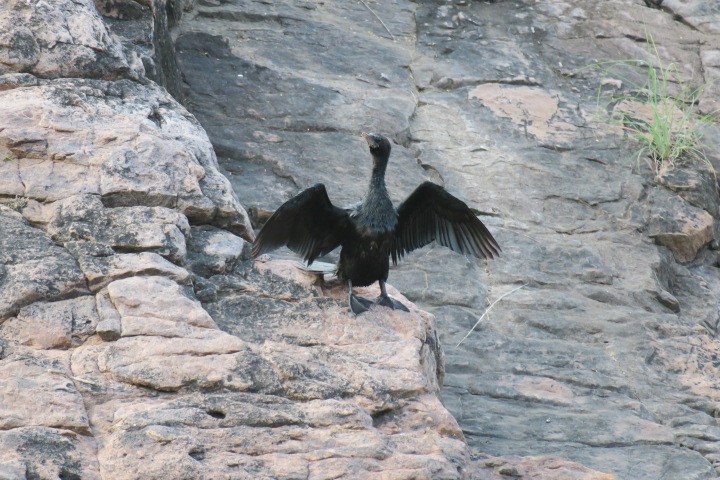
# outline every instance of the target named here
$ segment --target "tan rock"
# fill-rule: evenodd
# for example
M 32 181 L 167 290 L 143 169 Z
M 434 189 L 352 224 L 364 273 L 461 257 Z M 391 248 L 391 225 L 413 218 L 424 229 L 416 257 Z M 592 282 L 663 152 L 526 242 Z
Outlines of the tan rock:
M 70 372 L 62 359 L 56 359 L 32 350 L 16 347 L 0 363 L 0 430 L 5 430 L 32 425 L 70 430 L 83 434 L 88 434 L 90 429 L 82 398 L 72 381 Z
M 99 458 L 105 472 L 113 472 L 114 478 L 132 478 L 133 474 L 148 478 L 185 478 L 185 472 L 198 478 L 217 478 L 227 475 L 238 475 L 242 478 L 325 478 L 336 476 L 351 478 L 457 478 L 457 468 L 443 455 L 462 448 L 462 441 L 449 439 L 446 444 L 429 432 L 427 436 L 421 434 L 423 427 L 419 425 L 402 433 L 385 433 L 374 428 L 372 418 L 350 402 L 330 399 L 301 403 L 294 403 L 278 397 L 255 394 L 182 396 L 170 401 L 151 401 L 117 406 L 110 424 L 99 427 L 109 431 L 108 440 L 99 451 Z M 147 462 L 148 458 L 164 459 L 163 462 Z M 122 455 L 133 451 L 136 455 Z
M 96 328 L 96 332 L 104 341 L 113 341 L 119 339 L 122 331 L 121 316 L 113 304 L 106 289 L 104 289 L 95 296 L 98 315 L 100 320 Z
M 72 1 L 61 0 L 50 3 L 43 3 L 8 0 L 0 4 L 0 74 L 11 72 L 28 72 L 44 78 L 69 77 L 82 77 L 114 79 L 121 77 L 137 77 L 141 72 L 131 70 L 120 43 L 111 36 L 91 0 Z
M 252 239 L 252 232 L 247 215 L 232 192 L 228 181 L 219 173 L 215 155 L 205 133 L 195 119 L 170 96 L 157 86 L 125 82 L 114 83 L 82 80 L 61 80 L 47 84 L 0 92 L 0 129 L 0 146 L 5 148 L 4 159 L 0 164 L 0 194 L 21 195 L 40 201 L 54 201 L 80 194 L 102 195 L 109 206 L 150 205 L 176 207 L 193 220 L 211 222 Z
M 86 480 L 101 480 L 101 476 L 96 454 L 97 446 L 93 438 L 69 430 L 35 426 L 26 426 L 0 432 L 0 478 L 11 480 L 23 480 L 28 478 L 28 471 L 37 478 L 51 479 L 73 478 Z
M 107 286 L 110 300 L 122 318 L 127 317 L 142 317 L 151 322 L 155 319 L 163 319 L 204 328 L 216 328 L 215 323 L 208 313 L 203 309 L 200 303 L 185 296 L 181 287 L 173 281 L 164 277 L 150 276 L 152 277 L 135 277 L 113 281 Z
M 491 457 L 477 460 L 474 464 L 477 469 L 472 469 L 469 478 L 473 480 L 505 480 L 509 478 L 517 478 L 569 480 L 617 480 L 617 476 L 590 469 L 580 464 L 556 457 L 548 456 L 531 456 L 525 457 L 510 456 L 506 457 Z
M 268 341 L 261 349 L 246 343 L 234 336 L 213 329 L 193 327 L 187 323 L 149 316 L 141 317 L 122 315 L 122 338 L 109 346 L 98 356 L 99 371 L 109 373 L 114 379 L 163 391 L 169 391 L 195 386 L 202 388 L 222 388 L 239 391 L 251 390 L 272 393 L 283 391 L 288 398 L 308 400 L 336 396 L 356 395 L 358 404 L 374 412 L 387 408 L 395 395 L 411 395 L 429 389 L 434 390 L 438 384 L 426 379 L 426 369 L 419 363 L 420 341 L 416 339 L 378 340 L 372 343 L 336 348 L 330 346 L 302 347 Z M 123 305 L 129 303 L 124 296 Z
M 660 232 L 651 234 L 659 244 L 665 246 L 671 250 L 678 261 L 683 262 L 688 262 L 693 260 L 701 248 L 711 242 L 714 238 L 713 221 L 712 217 L 706 212 L 702 212 L 697 217 L 684 219 L 679 232 Z
M 93 425 L 98 421 L 97 417 L 101 412 L 96 413 L 95 404 L 117 398 L 131 398 L 141 397 L 147 394 L 147 390 L 141 387 L 117 380 L 100 371 L 98 364 L 98 357 L 106 351 L 108 344 L 99 337 L 90 337 L 82 347 L 70 351 L 70 364 L 76 387 L 83 395 Z M 112 415 L 112 411 L 106 414 Z
M 187 218 L 175 210 L 164 207 L 144 207 L 140 206 L 130 207 L 105 208 L 97 195 L 76 195 L 54 203 L 54 211 L 48 226 L 48 233 L 56 240 L 65 242 L 81 240 L 100 243 L 120 251 L 153 251 L 176 262 L 182 262 L 186 255 L 185 235 L 189 234 L 190 230 Z
M 73 373 L 89 404 L 95 435 L 102 439 L 97 457 L 103 474 L 117 479 L 134 478 L 322 478 L 335 473 L 351 478 L 457 478 L 457 461 L 466 453 L 461 430 L 436 397 L 438 371 L 442 371 L 441 358 L 433 354 L 435 347 L 426 347 L 434 318 L 418 311 L 408 314 L 379 308 L 364 316 L 362 326 L 343 304 L 319 308 L 305 303 L 313 295 L 280 296 L 302 312 L 311 328 L 299 345 L 270 340 L 253 344 L 192 319 L 195 314 L 204 317 L 202 307 L 183 295 L 182 288 L 169 279 L 160 277 L 133 277 L 115 281 L 96 295 L 102 319 L 120 317 L 123 337 L 112 343 L 87 342 L 72 353 Z M 281 291 L 310 288 L 293 282 L 295 268 L 291 262 L 265 262 L 265 272 L 247 278 L 248 286 L 263 278 Z M 270 322 L 262 328 L 273 338 L 298 338 L 303 325 L 294 330 Z M 173 395 L 147 395 L 147 391 L 178 392 Z M 326 292 L 345 299 L 341 287 Z
M 559 93 L 547 91 L 537 87 L 517 86 L 506 86 L 495 83 L 488 83 L 476 87 L 468 93 L 468 98 L 480 100 L 484 106 L 492 110 L 495 114 L 509 119 L 515 123 L 522 129 L 543 141 L 551 140 L 562 143 L 569 141 L 577 128 L 564 120 L 563 112 L 560 106 L 561 97 Z
M 193 386 L 204 390 L 222 388 L 239 391 L 243 391 L 265 386 L 253 381 L 253 377 L 261 375 L 258 357 L 247 350 L 247 345 L 236 337 L 217 330 L 207 329 L 195 338 L 167 338 L 156 336 L 143 336 L 122 338 L 108 345 L 97 359 L 99 370 L 120 381 L 161 391 L 175 391 L 185 387 Z
M 119 254 L 106 257 L 82 256 L 78 259 L 79 265 L 87 279 L 90 290 L 96 292 L 116 280 L 137 275 L 163 276 L 181 283 L 187 282 L 190 275 L 186 270 L 171 263 L 158 254 L 151 252 L 142 252 L 137 254 Z
M 40 349 L 50 349 L 54 348 L 65 349 L 80 345 L 88 336 L 92 335 L 99 320 L 95 303 L 95 298 L 91 296 L 84 296 L 75 299 L 53 302 L 38 302 L 21 309 L 17 317 L 9 319 L 0 325 L 0 338 L 14 341 L 24 345 Z

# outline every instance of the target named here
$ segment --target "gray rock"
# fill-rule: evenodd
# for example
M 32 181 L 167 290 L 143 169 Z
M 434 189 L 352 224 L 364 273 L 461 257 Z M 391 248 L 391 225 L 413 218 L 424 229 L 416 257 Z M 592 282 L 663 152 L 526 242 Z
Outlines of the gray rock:
M 677 313 L 680 311 L 680 305 L 677 299 L 671 294 L 665 290 L 661 290 L 658 295 L 657 298 L 659 302 L 666 306 L 674 312 Z
M 657 243 L 670 249 L 679 262 L 688 262 L 694 259 L 700 249 L 711 242 L 714 238 L 714 219 L 707 211 L 694 207 L 675 195 L 670 195 L 660 189 L 654 189 L 648 197 L 647 223 L 646 230 L 650 237 L 654 238 Z
M 175 210 L 164 207 L 148 207 L 144 206 L 105 208 L 97 195 L 77 195 L 55 203 L 53 214 L 48 225 L 48 232 L 57 241 L 65 242 L 82 240 L 96 242 L 106 245 L 119 252 L 138 252 L 149 251 L 154 252 L 176 262 L 184 261 L 186 253 L 185 235 L 189 235 L 190 229 L 187 218 Z M 91 282 L 97 283 L 94 277 Z
M 698 107 L 700 112 L 705 115 L 710 115 L 717 110 L 720 105 L 717 99 L 718 92 L 720 88 L 717 84 L 717 79 L 720 78 L 720 49 L 716 46 L 709 46 L 709 47 L 701 49 L 700 58 L 705 75 L 710 81 L 703 86 Z M 716 22 L 707 24 L 711 27 L 716 26 Z M 695 5 L 699 5 L 701 2 L 691 2 Z M 713 141 L 712 145 L 717 145 Z
M 674 0 L 663 0 L 661 3 L 663 9 L 667 9 L 680 17 L 685 22 L 702 31 L 712 34 L 716 34 L 720 33 L 720 26 L 718 26 L 717 15 L 720 14 L 720 8 L 715 4 L 704 2 L 697 0 L 684 1 Z
M 108 318 L 99 322 L 96 327 L 96 332 L 101 339 L 107 342 L 114 341 L 120 338 L 122 334 L 122 326 L 120 320 L 116 318 L 112 317 L 113 318 Z
M 36 86 L 38 83 L 38 79 L 34 76 L 28 73 L 8 73 L 0 75 L 0 91 L 26 86 Z
M 0 205 L 0 321 L 16 314 L 20 308 L 37 301 L 52 301 L 87 293 L 85 279 L 74 258 L 65 250 L 53 243 L 47 234 L 31 226 L 18 214 Z
M 64 429 L 35 426 L 28 426 L 0 432 L 0 474 L 10 473 L 6 478 L 13 479 L 25 479 L 29 476 L 35 476 L 39 478 L 80 478 L 92 480 L 98 480 L 102 478 L 97 460 L 95 458 L 96 444 L 89 438 Z M 21 472 L 21 476 L 13 477 L 17 472 Z
M 307 37 L 297 18 L 303 18 L 303 9 L 287 4 L 288 11 L 266 12 L 232 4 L 198 6 L 198 16 L 182 24 L 176 41 L 179 61 L 190 90 L 187 93 L 187 104 L 204 124 L 217 124 L 218 128 L 210 130 L 212 141 L 224 168 L 243 203 L 273 210 L 289 196 L 318 182 L 326 183 L 331 198 L 341 206 L 361 201 L 371 166 L 359 132 L 376 130 L 388 133 L 401 143 L 405 143 L 409 128 L 408 120 L 417 106 L 411 88 L 409 72 L 402 66 L 409 63 L 407 52 L 361 31 L 350 33 L 359 42 L 368 44 L 361 50 L 334 40 L 348 36 L 348 31 L 326 18 L 313 25 L 323 37 Z M 260 18 L 288 19 L 296 27 L 265 31 L 252 59 L 240 58 L 234 53 L 251 36 L 256 37 L 252 28 L 244 30 L 244 41 L 231 32 L 246 25 L 251 26 Z M 402 191 L 409 193 L 424 176 L 411 153 L 398 146 L 390 171 L 395 163 L 410 165 L 405 176 L 388 176 L 393 185 L 402 184 Z M 346 55 L 360 56 L 364 64 L 362 72 L 347 71 Z M 291 38 L 297 50 L 293 53 L 278 48 L 265 49 L 263 46 Z M 325 80 L 319 82 L 298 74 L 291 69 L 298 68 L 300 73 L 315 69 L 311 65 L 324 65 L 319 71 Z M 347 6 L 329 15 L 338 20 L 347 14 L 346 7 L 359 14 L 365 7 Z M 363 178 L 349 187 L 336 180 L 349 177 Z M 230 105 L 225 101 L 225 95 L 246 99 Z M 221 19 L 208 29 L 205 19 Z M 222 96 L 215 95 L 225 88 L 231 89 Z M 286 62 L 286 67 L 275 68 L 278 62 Z M 317 44 L 334 46 L 326 51 Z M 315 141 L 306 142 L 308 131 Z M 202 74 L 204 71 L 213 71 L 212 77 Z M 389 83 L 381 79 L 381 73 L 389 79 Z M 264 87 L 271 84 L 275 86 L 269 91 Z M 407 18 L 411 11 L 402 11 Z
M 238 259 L 243 253 L 246 243 L 243 239 L 228 232 L 211 226 L 191 227 L 191 234 L 188 241 L 188 266 L 195 274 L 205 276 L 230 272 Z
M 170 32 L 170 27 L 176 25 L 185 10 L 192 8 L 193 0 L 155 0 L 143 3 L 126 0 L 106 0 L 95 5 L 106 20 L 107 28 L 120 39 L 124 49 L 128 52 L 127 56 L 137 60 L 146 76 L 164 87 L 177 99 L 182 101 L 181 90 L 181 77 L 178 69 L 176 56 Z

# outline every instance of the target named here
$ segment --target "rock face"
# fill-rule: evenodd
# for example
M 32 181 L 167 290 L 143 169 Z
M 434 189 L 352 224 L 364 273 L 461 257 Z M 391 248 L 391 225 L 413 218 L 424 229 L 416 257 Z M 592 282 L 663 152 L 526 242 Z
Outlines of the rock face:
M 238 195 L 259 221 L 293 194 L 317 182 L 325 182 L 332 201 L 341 206 L 361 200 L 371 163 L 358 133 L 375 129 L 395 139 L 387 183 L 395 201 L 401 200 L 424 178 L 442 183 L 477 211 L 504 248 L 500 259 L 483 265 L 433 247 L 408 257 L 389 279 L 411 300 L 435 314 L 446 363 L 442 400 L 458 421 L 471 448 L 464 474 L 472 478 L 611 478 L 636 480 L 716 478 L 720 467 L 714 371 L 720 280 L 716 252 L 718 201 L 716 180 L 704 165 L 684 164 L 655 178 L 617 126 L 605 121 L 605 109 L 597 104 L 598 87 L 620 95 L 642 85 L 644 72 L 623 70 L 604 62 L 634 58 L 655 66 L 675 64 L 680 79 L 705 86 L 698 100 L 700 113 L 718 108 L 718 7 L 712 2 L 648 2 L 629 0 L 563 2 L 544 0 L 513 2 L 202 2 L 186 15 L 175 33 L 179 64 L 186 80 L 185 103 L 203 124 Z M 707 129 L 708 159 L 717 159 L 717 127 Z M 501 300 L 458 347 L 491 302 L 521 285 L 525 286 Z M 230 323 L 209 310 L 222 329 Z M 656 52 L 646 41 L 652 36 Z
M 180 80 L 168 26 L 179 20 L 183 2 L 98 2 L 105 20 L 89 2 L 30 3 L 10 1 L 0 6 L 0 23 L 3 27 L 0 55 L 0 475 L 3 479 L 332 478 L 458 478 L 471 464 L 461 428 L 438 399 L 444 368 L 433 316 L 416 308 L 410 315 L 375 310 L 360 322 L 347 312 L 343 287 L 317 291 L 316 278 L 299 275 L 292 262 L 266 262 L 254 268 L 247 258 L 247 247 L 254 235 L 246 213 L 225 176 L 220 173 L 212 144 L 195 118 L 149 76 L 179 94 Z
M 191 0 L 8 2 L 0 10 L 0 478 L 479 479 L 710 479 L 720 472 L 717 348 L 720 277 L 715 250 L 719 199 L 713 174 L 688 164 L 655 177 L 639 163 L 618 128 L 603 122 L 595 101 L 598 86 L 624 90 L 634 79 L 583 67 L 597 61 L 640 57 L 650 64 L 657 61 L 645 46 L 646 32 L 652 34 L 663 62 L 677 62 L 682 78 L 708 84 L 698 100 L 700 112 L 716 109 L 720 44 L 716 7 L 710 2 L 577 1 L 477 2 L 262 2 Z M 484 265 L 431 246 L 409 257 L 390 277 L 413 308 L 409 314 L 379 308 L 357 318 L 347 313 L 345 289 L 301 272 L 280 253 L 253 263 L 247 257 L 253 230 L 241 201 L 258 220 L 301 189 L 321 181 L 339 206 L 362 197 L 370 165 L 360 130 L 379 130 L 395 139 L 387 184 L 396 202 L 426 179 L 442 183 L 479 213 L 504 248 L 502 258 Z M 512 289 L 467 336 L 489 304 Z M 720 138 L 717 128 L 708 127 L 707 139 Z M 720 149 L 710 145 L 710 161 Z

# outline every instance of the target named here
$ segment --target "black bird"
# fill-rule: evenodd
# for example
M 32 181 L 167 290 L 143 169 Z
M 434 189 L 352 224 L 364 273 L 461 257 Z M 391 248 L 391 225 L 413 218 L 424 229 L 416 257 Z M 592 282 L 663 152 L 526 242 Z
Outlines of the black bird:
M 385 284 L 388 277 L 390 258 L 394 265 L 407 253 L 434 241 L 459 253 L 480 258 L 492 258 L 499 255 L 500 248 L 490 232 L 463 202 L 432 182 L 423 182 L 396 210 L 391 201 L 385 185 L 385 174 L 392 146 L 386 137 L 374 133 L 362 134 L 368 143 L 373 159 L 373 168 L 368 190 L 362 203 L 351 209 L 338 208 L 331 203 L 323 184 L 318 184 L 305 190 L 280 206 L 261 229 L 253 246 L 253 257 L 284 246 L 302 256 L 308 264 L 338 247 L 342 247 L 336 273 L 340 280 L 347 283 L 349 290 L 349 304 L 353 313 L 359 314 L 368 310 L 374 303 L 353 293 L 352 286 L 367 286 L 378 280 L 382 294 L 375 303 L 395 309 L 409 311 L 402 303 L 388 296 Z

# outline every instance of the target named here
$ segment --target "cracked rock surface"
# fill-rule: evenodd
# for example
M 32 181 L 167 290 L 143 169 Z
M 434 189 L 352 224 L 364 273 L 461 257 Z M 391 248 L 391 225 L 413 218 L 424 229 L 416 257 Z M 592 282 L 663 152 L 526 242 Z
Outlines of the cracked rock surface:
M 317 277 L 300 274 L 292 262 L 264 259 L 253 266 L 247 255 L 254 234 L 248 217 L 227 177 L 221 173 L 213 146 L 200 123 L 167 90 L 183 97 L 170 29 L 192 5 L 192 1 L 98 2 L 99 14 L 92 2 L 30 2 L 13 0 L 0 6 L 0 190 L 0 479 L 181 479 L 460 478 L 476 471 L 493 472 L 493 466 L 473 466 L 462 431 L 438 397 L 445 367 L 433 315 L 416 308 L 409 314 L 376 310 L 359 319 L 348 313 L 344 288 L 319 285 Z M 409 92 L 389 115 L 388 125 L 411 114 L 415 102 Z M 379 99 L 374 112 L 386 111 Z M 360 97 L 345 105 L 349 112 Z
M 618 126 L 606 121 L 607 110 L 633 108 L 642 116 L 645 105 L 602 105 L 597 102 L 598 88 L 621 95 L 642 84 L 642 73 L 590 67 L 632 58 L 657 66 L 674 63 L 683 82 L 706 85 L 696 104 L 701 114 L 717 110 L 720 12 L 716 3 L 626 0 L 562 2 L 551 0 L 508 2 L 266 2 L 262 1 L 199 2 L 173 33 L 184 80 L 186 104 L 202 123 L 239 198 L 259 223 L 286 199 L 317 182 L 324 183 L 334 204 L 349 205 L 362 199 L 371 165 L 360 131 L 387 133 L 394 141 L 387 186 L 396 203 L 426 178 L 442 184 L 480 214 L 504 250 L 500 259 L 484 264 L 432 246 L 407 257 L 389 280 L 412 301 L 435 315 L 446 366 L 442 399 L 459 424 L 470 447 L 470 462 L 462 475 L 490 478 L 614 478 L 631 480 L 716 478 L 720 469 L 717 415 L 718 294 L 717 239 L 718 200 L 716 180 L 705 165 L 689 164 L 653 176 Z M 233 305 L 218 297 L 221 306 L 283 316 L 248 292 Z M 710 127 L 706 136 L 708 161 L 720 166 L 718 128 Z M 492 302 L 523 284 L 522 288 L 502 299 L 457 347 Z M 311 342 L 314 330 L 290 334 Z M 221 329 L 230 322 L 210 308 Z M 286 328 L 301 322 L 290 316 Z M 651 35 L 657 51 L 647 44 Z
M 653 65 L 645 34 L 652 34 L 663 62 L 676 62 L 682 79 L 708 84 L 696 103 L 700 113 L 716 110 L 720 72 L 717 8 L 712 2 L 662 0 L 467 2 L 128 0 L 35 2 L 7 0 L 0 11 L 0 479 L 505 479 L 716 479 L 720 466 L 718 344 L 717 189 L 712 171 L 688 164 L 654 177 L 634 155 L 620 129 L 603 121 L 604 110 L 644 107 L 624 104 L 597 108 L 597 86 L 624 91 L 632 82 L 586 66 L 594 62 L 639 57 Z M 299 271 L 284 251 L 249 262 L 252 225 L 306 186 L 322 181 L 338 206 L 360 201 L 371 165 L 360 131 L 385 132 L 395 143 L 387 175 L 391 196 L 398 203 L 424 179 L 442 183 L 478 213 L 504 248 L 502 258 L 484 265 L 431 246 L 409 256 L 391 275 L 390 293 L 410 305 L 410 314 L 379 308 L 357 318 L 348 313 L 345 288 Z M 719 130 L 708 126 L 708 160 L 720 167 Z M 523 285 L 498 303 L 463 341 L 490 303 Z M 380 293 L 372 286 L 358 292 L 372 298 Z

